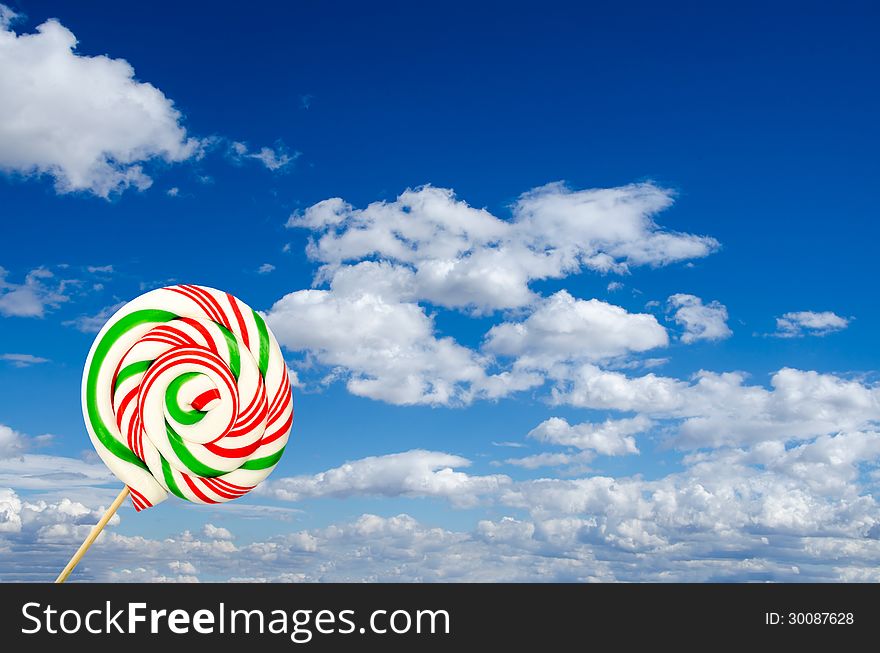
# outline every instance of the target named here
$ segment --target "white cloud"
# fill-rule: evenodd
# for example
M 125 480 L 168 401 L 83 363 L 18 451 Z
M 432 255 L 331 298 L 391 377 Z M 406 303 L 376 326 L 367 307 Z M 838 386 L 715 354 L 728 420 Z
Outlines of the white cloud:
M 282 298 L 268 311 L 266 318 L 281 344 L 292 351 L 309 351 L 325 366 L 347 370 L 347 388 L 354 394 L 397 404 L 442 404 L 467 403 L 478 395 L 494 397 L 540 382 L 532 375 L 486 375 L 484 361 L 474 352 L 458 344 L 451 338 L 436 338 L 432 320 L 419 305 L 386 300 L 381 294 L 351 294 L 334 290 L 298 290 Z
M 478 398 L 495 399 L 543 385 L 547 373 L 560 364 L 616 358 L 668 344 L 666 331 L 651 314 L 635 314 L 599 300 L 578 300 L 563 290 L 546 299 L 536 295 L 528 285 L 534 280 L 563 277 L 589 269 L 624 273 L 633 265 L 660 265 L 713 252 L 718 243 L 711 238 L 664 231 L 651 217 L 671 203 L 671 194 L 649 183 L 610 189 L 573 191 L 556 183 L 525 193 L 514 203 L 512 219 L 506 221 L 457 199 L 452 190 L 427 186 L 406 190 L 394 202 L 377 202 L 358 210 L 338 198 L 327 199 L 291 216 L 287 225 L 315 232 L 307 250 L 310 257 L 321 263 L 314 284 L 328 288 L 297 291 L 284 296 L 266 314 L 282 345 L 329 369 L 324 382 L 342 378 L 351 393 L 396 404 L 464 405 Z M 529 311 L 523 320 L 498 323 L 489 332 L 480 352 L 437 333 L 427 304 L 484 313 L 499 309 L 525 308 Z
M 598 476 L 574 480 L 542 479 L 519 483 L 502 491 L 500 502 L 527 510 L 536 523 L 556 526 L 556 537 L 570 537 L 568 547 L 578 540 L 597 546 L 658 556 L 652 565 L 658 572 L 670 557 L 690 560 L 692 564 L 723 550 L 747 560 L 754 555 L 791 561 L 801 543 L 797 539 L 817 536 L 861 540 L 878 524 L 880 512 L 874 499 L 848 483 L 858 475 L 858 464 L 875 464 L 880 451 L 880 437 L 875 433 L 854 433 L 822 438 L 788 451 L 780 444 L 767 443 L 750 450 L 725 450 L 691 457 L 685 470 L 653 481 L 631 478 L 616 479 Z M 778 549 L 768 545 L 767 535 L 776 540 Z M 789 544 L 783 544 L 786 537 L 793 539 Z M 873 556 L 880 555 L 876 547 Z
M 195 566 L 190 561 L 183 561 L 175 560 L 168 563 L 168 568 L 174 573 L 190 577 L 195 581 L 195 576 L 198 572 Z M 176 580 L 175 582 L 186 582 L 184 581 Z
M 12 353 L 0 354 L 0 360 L 9 362 L 13 367 L 22 368 L 28 367 L 32 365 L 45 363 L 49 362 L 49 359 L 30 354 Z
M 422 524 L 407 514 L 388 516 L 364 513 L 357 518 L 323 528 L 288 533 L 238 546 L 229 540 L 204 539 L 187 531 L 159 539 L 119 534 L 117 517 L 90 550 L 87 562 L 78 567 L 72 580 L 123 582 L 194 582 L 200 580 L 303 582 L 394 582 L 569 580 L 611 580 L 604 563 L 598 563 L 583 549 L 574 560 L 547 554 L 540 542 L 529 538 L 535 526 L 506 517 L 496 522 L 483 521 L 475 533 L 457 532 Z M 81 505 L 34 504 L 8 491 L 0 490 L 0 532 L 16 549 L 16 563 L 0 549 L 0 580 L 50 581 L 65 562 L 70 546 L 58 546 L 84 537 L 96 513 Z M 229 565 L 231 555 L 237 564 Z
M 585 464 L 590 462 L 598 455 L 616 456 L 640 453 L 633 435 L 647 431 L 652 425 L 652 421 L 642 416 L 632 418 L 615 420 L 610 418 L 603 423 L 585 423 L 570 425 L 565 419 L 554 417 L 547 419 L 528 433 L 528 437 L 543 443 L 568 448 L 568 452 L 544 452 L 523 457 L 505 459 L 503 463 L 530 469 L 536 469 L 542 467 L 553 467 L 574 466 L 568 472 L 583 472 Z M 581 451 L 572 452 L 573 448 Z
M 78 459 L 60 456 L 22 453 L 34 444 L 39 444 L 41 436 L 30 438 L 14 431 L 4 426 L 0 425 L 0 440 L 5 443 L 0 450 L 0 487 L 8 487 L 24 490 L 37 490 L 44 491 L 62 488 L 66 491 L 76 488 L 98 487 L 111 483 L 118 483 L 115 478 L 101 462 L 90 463 Z
M 564 419 L 555 417 L 546 420 L 529 432 L 528 436 L 540 442 L 562 446 L 575 447 L 582 450 L 590 450 L 602 455 L 614 456 L 639 453 L 633 436 L 649 429 L 652 425 L 650 420 L 641 415 L 634 418 L 622 419 L 609 419 L 602 423 L 583 423 L 571 425 Z
M 710 254 L 719 244 L 712 238 L 664 231 L 651 220 L 653 215 L 671 204 L 671 194 L 649 183 L 616 188 L 573 191 L 559 183 L 533 189 L 514 202 L 512 221 L 499 219 L 484 209 L 477 209 L 456 198 L 452 190 L 427 186 L 404 191 L 394 202 L 377 202 L 358 210 L 339 198 L 327 199 L 291 216 L 287 226 L 311 229 L 317 237 L 308 249 L 309 256 L 325 265 L 320 279 L 331 280 L 351 264 L 376 257 L 387 264 L 372 271 L 392 278 L 385 286 L 399 298 L 445 306 L 486 311 L 525 306 L 536 298 L 528 285 L 533 280 L 564 277 L 585 269 L 622 272 L 635 265 L 660 265 Z
M 776 332 L 772 335 L 783 338 L 801 337 L 806 335 L 817 336 L 822 336 L 845 329 L 848 325 L 850 320 L 829 311 L 821 312 L 801 311 L 785 313 L 782 317 L 776 318 Z
M 97 273 L 112 274 L 114 271 L 114 267 L 111 263 L 107 265 L 93 266 L 87 266 L 87 271 L 93 274 Z
M 506 476 L 473 476 L 457 470 L 470 462 L 456 455 L 418 450 L 361 459 L 315 475 L 269 481 L 258 490 L 265 497 L 295 501 L 353 497 L 420 497 L 443 500 L 460 509 L 484 503 L 499 516 L 478 521 L 471 530 L 453 531 L 424 524 L 407 514 L 364 514 L 350 521 L 253 540 L 208 522 L 181 533 L 154 539 L 121 533 L 119 514 L 98 541 L 76 577 L 88 580 L 137 580 L 157 582 L 192 580 L 347 581 L 546 581 L 879 580 L 876 569 L 880 561 L 880 507 L 865 484 L 866 472 L 876 474 L 880 460 L 880 433 L 870 430 L 846 430 L 789 446 L 775 440 L 693 453 L 682 460 L 682 470 L 658 478 L 593 476 L 567 479 L 549 478 L 515 481 Z M 4 580 L 48 580 L 67 560 L 71 543 L 81 541 L 109 501 L 110 494 L 88 499 L 33 497 L 0 488 L 0 577 Z M 637 419 L 591 425 L 545 424 L 537 439 L 551 444 L 584 446 L 583 454 L 595 451 L 598 433 L 631 433 L 647 425 Z M 577 453 L 530 457 L 514 463 L 527 468 L 571 463 L 583 456 Z M 32 459 L 19 469 L 18 479 L 29 476 L 37 467 Z M 44 460 L 43 469 L 64 469 L 61 459 Z M 263 506 L 240 506 L 255 514 Z M 503 516 L 509 509 L 519 516 Z
M 0 24 L 0 169 L 25 175 L 51 175 L 58 192 L 87 191 L 104 198 L 133 186 L 141 191 L 152 184 L 142 165 L 153 159 L 178 162 L 200 155 L 201 142 L 189 137 L 171 100 L 151 84 L 137 81 L 132 67 L 125 60 L 76 54 L 76 36 L 53 18 L 39 25 L 36 33 L 19 35 L 10 29 L 8 14 Z
M 516 323 L 505 322 L 492 327 L 487 334 L 485 347 L 488 351 L 499 355 L 516 357 L 519 367 L 546 369 L 561 361 L 594 360 L 605 359 L 632 352 L 640 352 L 668 345 L 668 338 L 665 330 L 651 314 L 630 314 L 621 307 L 593 299 L 587 301 L 574 298 L 567 291 L 563 290 L 542 301 L 524 321 Z
M 280 500 L 295 501 L 325 497 L 343 498 L 352 496 L 419 497 L 435 497 L 444 498 L 454 505 L 465 507 L 475 505 L 483 495 L 496 493 L 500 487 L 510 484 L 510 478 L 503 475 L 473 476 L 453 469 L 470 466 L 470 460 L 447 453 L 419 450 L 412 450 L 401 453 L 363 458 L 311 476 L 301 476 L 268 481 L 259 487 L 258 492 Z
M 68 297 L 64 294 L 64 282 L 53 285 L 49 282 L 55 277 L 51 271 L 42 267 L 31 270 L 26 276 L 23 284 L 18 284 L 7 281 L 8 272 L 0 265 L 0 315 L 7 317 L 43 317 L 48 309 L 56 308 L 62 303 L 68 301 Z
M 29 439 L 24 435 L 5 425 L 0 424 L 0 460 L 14 456 L 19 454 L 29 447 Z
M 175 197 L 179 196 L 181 190 L 177 187 L 171 187 L 166 191 L 166 195 L 170 197 Z
M 447 403 L 463 391 L 462 384 L 478 379 L 483 372 L 472 353 L 448 339 L 435 339 L 431 319 L 415 304 L 390 303 L 375 294 L 348 298 L 321 289 L 293 292 L 280 300 L 270 309 L 266 317 L 280 343 L 293 351 L 308 350 L 314 352 L 319 361 L 331 367 L 341 366 L 353 372 L 347 384 L 352 393 L 398 404 L 431 402 Z
M 364 514 L 352 520 L 238 544 L 234 532 L 207 523 L 190 531 L 155 539 L 120 533 L 118 517 L 89 553 L 89 563 L 78 570 L 78 579 L 165 581 L 175 580 L 352 581 L 691 581 L 878 580 L 880 505 L 859 484 L 864 470 L 878 469 L 880 434 L 872 431 L 852 431 L 817 438 L 790 448 L 776 441 L 696 453 L 683 459 L 683 470 L 657 478 L 592 476 L 584 478 L 492 482 L 452 471 L 466 460 L 437 452 L 414 452 L 363 459 L 318 475 L 284 479 L 284 490 L 268 486 L 268 493 L 294 499 L 346 496 L 420 496 L 444 499 L 463 509 L 475 505 L 467 496 L 492 503 L 494 512 L 512 510 L 519 514 L 479 520 L 471 530 L 454 531 L 427 525 L 406 514 Z M 101 501 L 35 500 L 0 489 L 0 576 L 4 580 L 46 580 L 65 562 L 70 548 L 59 546 L 82 538 L 100 513 Z M 15 558 L 3 552 L 15 547 Z
M 21 514 L 22 504 L 20 499 L 15 492 L 8 488 L 0 488 L 0 533 L 19 532 L 21 529 Z M 0 5 L 0 21 L 3 17 L 2 8 Z
M 307 290 L 291 293 L 277 302 L 265 316 L 282 345 L 291 351 L 308 352 L 317 362 L 336 371 L 331 378 L 344 377 L 351 393 L 396 404 L 466 404 L 477 398 L 497 398 L 544 384 L 544 372 L 565 363 L 608 358 L 667 345 L 666 330 L 649 314 L 628 314 L 624 309 L 598 300 L 577 300 L 564 290 L 539 303 L 534 311 L 522 322 L 504 322 L 489 330 L 484 345 L 485 353 L 515 358 L 511 367 L 499 372 L 489 372 L 497 362 L 490 357 L 457 344 L 452 338 L 437 336 L 432 319 L 419 304 L 391 300 L 394 277 L 383 263 L 365 262 L 335 277 L 330 290 Z
M 275 270 L 275 265 L 268 263 L 263 263 L 257 270 L 258 274 L 268 274 Z
M 662 230 L 654 223 L 652 217 L 672 204 L 672 193 L 651 183 L 635 184 L 609 189 L 571 190 L 561 183 L 554 183 L 532 190 L 520 197 L 514 208 L 515 221 L 523 226 L 530 240 L 568 249 L 585 267 L 600 270 L 625 270 L 632 266 L 645 265 L 657 266 L 688 259 L 704 257 L 718 249 L 718 243 L 712 238 Z
M 0 28 L 4 29 L 8 29 L 10 25 L 20 18 L 20 15 L 13 11 L 12 9 L 5 5 L 0 4 Z
M 274 149 L 264 146 L 257 152 L 250 151 L 248 145 L 242 142 L 235 141 L 230 144 L 230 155 L 234 161 L 240 162 L 246 159 L 256 160 L 268 169 L 272 171 L 277 171 L 287 166 L 294 161 L 300 156 L 299 151 L 289 154 L 284 146 L 280 144 Z
M 206 537 L 213 540 L 233 540 L 234 538 L 233 534 L 227 529 L 223 527 L 219 527 L 207 522 L 203 528 L 203 532 Z
M 679 293 L 668 297 L 668 305 L 673 314 L 673 320 L 684 328 L 684 332 L 681 336 L 681 341 L 685 343 L 692 343 L 699 340 L 708 340 L 712 341 L 726 339 L 733 334 L 727 324 L 728 314 L 726 307 L 717 301 L 713 301 L 708 304 L 704 304 L 701 298 L 693 295 Z
M 584 464 L 590 462 L 594 457 L 592 452 L 585 451 L 576 453 L 553 453 L 547 452 L 516 458 L 510 458 L 503 461 L 504 464 L 522 467 L 526 469 L 537 469 L 543 467 L 560 467 L 578 464 Z
M 104 325 L 126 302 L 121 302 L 102 308 L 98 313 L 92 316 L 82 315 L 72 320 L 64 321 L 62 325 L 71 326 L 84 333 L 98 333 Z
M 624 283 L 617 281 L 613 281 L 608 283 L 606 289 L 609 293 L 618 291 L 624 288 Z
M 570 370 L 552 391 L 554 403 L 571 405 L 584 408 L 607 409 L 623 411 L 634 411 L 652 414 L 661 414 L 672 413 L 683 405 L 683 390 L 689 387 L 687 383 L 674 378 L 658 376 L 652 373 L 637 377 L 630 377 L 621 372 L 602 369 L 592 364 L 586 364 Z
M 772 375 L 769 389 L 759 385 L 747 385 L 743 373 L 719 373 L 700 371 L 691 382 L 651 374 L 635 377 L 585 364 L 572 371 L 570 377 L 560 381 L 552 392 L 555 402 L 586 408 L 635 411 L 654 418 L 679 420 L 674 440 L 677 446 L 690 448 L 775 440 L 802 439 L 867 427 L 880 419 L 880 387 L 849 380 L 830 374 L 784 368 Z

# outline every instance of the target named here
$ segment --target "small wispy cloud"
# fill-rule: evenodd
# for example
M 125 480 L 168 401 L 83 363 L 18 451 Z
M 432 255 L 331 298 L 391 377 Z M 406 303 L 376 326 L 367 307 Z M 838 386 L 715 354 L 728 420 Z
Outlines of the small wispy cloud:
M 94 315 L 82 315 L 74 319 L 63 322 L 63 325 L 73 327 L 84 333 L 97 333 L 112 315 L 122 307 L 127 302 L 119 302 L 119 303 L 105 307 Z
M 809 311 L 787 312 L 776 319 L 776 332 L 768 334 L 774 337 L 789 338 L 808 336 L 824 336 L 847 328 L 852 318 L 842 317 L 830 311 L 819 312 Z
M 491 445 L 496 447 L 517 448 L 524 448 L 527 446 L 524 443 L 512 441 L 492 441 Z
M 287 148 L 281 143 L 277 144 L 274 149 L 269 147 L 263 146 L 257 151 L 251 151 L 246 143 L 238 141 L 233 141 L 230 146 L 229 153 L 230 157 L 236 162 L 241 162 L 247 159 L 256 160 L 269 170 L 276 171 L 283 169 L 297 159 L 302 154 L 299 152 L 288 152 Z
M 28 272 L 22 284 L 7 281 L 8 271 L 0 265 L 0 315 L 7 317 L 43 317 L 48 309 L 57 308 L 62 303 L 66 302 L 70 299 L 65 293 L 66 287 L 70 282 L 61 281 L 53 284 L 54 274 L 45 267 L 39 267 Z
M 571 465 L 577 463 L 589 463 L 595 455 L 590 452 L 566 453 L 553 453 L 545 452 L 520 458 L 510 458 L 503 461 L 504 464 L 520 467 L 527 469 L 536 469 L 544 467 L 559 467 Z
M 10 363 L 13 367 L 22 368 L 28 367 L 32 365 L 46 363 L 50 361 L 50 359 L 29 354 L 13 353 L 0 354 L 0 360 L 2 360 Z
M 257 273 L 263 275 L 268 274 L 272 272 L 276 269 L 274 265 L 270 263 L 264 263 L 258 268 Z

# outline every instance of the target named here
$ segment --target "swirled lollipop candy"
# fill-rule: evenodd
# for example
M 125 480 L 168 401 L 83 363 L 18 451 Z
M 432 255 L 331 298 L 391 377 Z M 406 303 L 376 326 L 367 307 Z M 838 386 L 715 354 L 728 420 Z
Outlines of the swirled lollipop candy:
M 278 344 L 260 315 L 232 295 L 214 289 L 192 285 L 177 285 L 148 292 L 125 305 L 101 329 L 86 360 L 82 388 L 82 404 L 88 433 L 101 459 L 130 490 L 132 503 L 137 511 L 156 505 L 171 494 L 188 501 L 205 504 L 222 503 L 246 494 L 269 475 L 282 455 L 291 430 L 293 411 L 289 374 Z

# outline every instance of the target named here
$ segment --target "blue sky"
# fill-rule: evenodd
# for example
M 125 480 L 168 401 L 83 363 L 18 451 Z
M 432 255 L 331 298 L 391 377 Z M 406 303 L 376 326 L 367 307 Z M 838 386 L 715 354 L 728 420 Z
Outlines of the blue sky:
M 4 236 L 0 259 L 0 354 L 30 355 L 0 360 L 0 423 L 10 431 L 8 530 L 13 545 L 51 568 L 86 525 L 92 513 L 60 510 L 49 522 L 13 518 L 41 500 L 55 506 L 65 489 L 13 481 L 30 473 L 29 455 L 91 460 L 78 401 L 82 364 L 94 336 L 86 319 L 171 280 L 225 289 L 267 314 L 299 379 L 292 442 L 270 481 L 294 480 L 239 503 L 295 511 L 244 519 L 242 511 L 166 504 L 136 516 L 130 508 L 82 578 L 228 577 L 209 554 L 185 571 L 166 556 L 139 573 L 120 553 L 131 537 L 176 538 L 179 559 L 191 554 L 180 531 L 201 532 L 204 522 L 227 528 L 240 550 L 241 577 L 254 577 L 248 545 L 285 542 L 277 569 L 309 579 L 482 579 L 477 570 L 491 568 L 497 579 L 553 580 L 612 579 L 796 579 L 866 579 L 879 557 L 880 511 L 874 502 L 880 409 L 877 303 L 869 298 L 875 273 L 877 146 L 877 10 L 868 3 L 745 3 L 732 8 L 632 3 L 622 8 L 552 3 L 421 6 L 229 5 L 11 2 L 16 19 L 5 19 L 1 117 L 28 116 L 34 124 L 0 130 L 0 202 Z M 428 186 L 455 192 L 441 201 L 441 221 L 465 204 L 514 225 L 526 192 L 564 181 L 539 193 L 526 239 L 617 252 L 615 271 L 585 263 L 527 280 L 528 299 L 505 306 L 506 287 L 478 274 L 494 302 L 472 305 L 455 284 L 383 296 L 359 270 L 353 292 L 325 281 L 366 261 L 409 273 L 436 262 L 428 253 L 404 260 L 373 244 L 351 257 L 306 255 L 307 245 L 365 219 L 381 230 L 386 219 L 372 203 L 400 206 L 400 193 Z M 639 214 L 656 223 L 616 244 L 595 245 L 599 236 L 547 227 L 551 201 L 605 188 L 626 205 L 647 188 L 669 207 Z M 359 391 L 351 380 L 375 375 L 377 362 L 391 352 L 343 330 L 371 318 L 352 307 L 367 293 L 394 316 L 378 336 L 427 360 L 415 372 L 424 383 L 449 382 L 455 389 L 447 401 L 420 394 L 393 399 L 395 366 L 373 392 Z M 135 77 L 113 69 L 98 79 L 87 65 L 58 85 L 22 55 L 21 38 L 52 17 L 77 37 L 76 50 L 45 42 L 72 62 L 100 55 L 129 62 Z M 551 417 L 591 429 L 607 420 L 650 420 L 631 436 L 638 455 L 542 435 L 539 426 Z M 534 374 L 541 379 L 498 397 L 443 365 L 436 343 L 450 337 L 482 374 Z M 546 329 L 505 350 L 488 335 L 493 326 L 525 329 L 567 291 L 572 313 L 546 313 L 575 332 L 562 352 Z M 475 565 L 443 577 L 444 551 L 423 552 L 415 542 L 434 527 Z M 331 535 L 362 526 L 365 513 L 383 521 L 372 555 L 359 564 L 350 557 L 364 535 Z M 404 484 L 385 481 L 387 456 L 416 450 L 448 456 L 428 464 L 413 453 Z M 320 314 L 298 318 L 306 288 L 343 314 L 318 338 Z M 308 221 L 311 208 L 334 197 L 350 205 L 338 231 Z M 159 94 L 149 121 L 110 100 L 133 98 L 149 82 Z M 313 475 L 363 459 L 364 479 L 333 487 Z M 74 500 L 91 512 L 114 493 L 112 482 L 78 487 Z M 634 255 L 654 232 L 680 239 L 666 254 Z M 536 467 L 503 461 L 546 453 L 569 456 L 565 463 Z M 552 486 L 587 502 L 573 511 L 537 492 Z M 744 374 L 696 391 L 700 372 Z M 590 503 L 602 480 L 630 490 Z M 596 352 L 595 330 L 618 333 L 620 342 Z M 728 485 L 711 489 L 712 464 L 731 471 Z M 709 488 L 714 507 L 688 502 L 694 487 Z M 586 381 L 615 373 L 619 396 Z M 529 262 L 513 252 L 502 261 L 499 276 Z M 702 252 L 681 254 L 685 237 L 704 238 Z M 416 206 L 401 212 L 415 223 L 436 219 Z M 613 207 L 599 215 L 605 225 L 630 219 Z M 624 312 L 608 324 L 595 312 L 608 304 Z M 444 244 L 442 229 L 418 244 L 425 251 Z M 13 558 L 0 552 L 0 577 L 12 577 Z M 77 118 L 80 108 L 108 112 L 104 121 Z M 417 553 L 399 568 L 391 564 L 397 548 Z M 46 92 L 28 96 L 22 89 L 30 74 Z M 289 544 L 292 536 L 318 541 L 315 552 Z M 49 132 L 63 144 L 55 153 L 39 146 Z M 655 497 L 645 506 L 616 507 L 641 494 Z M 24 285 L 28 306 L 3 300 Z M 515 528 L 517 536 L 487 537 L 486 529 Z M 456 254 L 459 264 L 482 246 L 470 236 L 468 253 Z M 788 367 L 800 374 L 773 384 L 774 375 Z M 779 504 L 785 495 L 803 497 L 802 507 Z M 676 508 L 664 513 L 666 493 L 678 494 Z M 626 555 L 648 559 L 631 572 Z M 727 492 L 755 495 L 740 506 Z M 834 546 L 859 549 L 842 561 Z M 314 279 L 321 265 L 331 266 L 324 282 Z M 625 384 L 642 379 L 644 395 Z M 571 224 L 585 218 L 569 205 Z

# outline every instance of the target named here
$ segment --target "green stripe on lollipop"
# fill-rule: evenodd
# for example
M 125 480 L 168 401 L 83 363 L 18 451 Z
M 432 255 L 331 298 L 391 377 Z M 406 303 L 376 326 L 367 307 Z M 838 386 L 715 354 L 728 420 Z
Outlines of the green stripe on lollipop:
M 204 477 L 214 477 L 222 475 L 226 472 L 216 470 L 206 465 L 197 459 L 188 449 L 183 441 L 182 437 L 174 431 L 170 424 L 166 420 L 166 431 L 168 439 L 174 452 L 186 468 L 196 475 Z
M 166 389 L 165 398 L 166 407 L 170 416 L 176 421 L 181 424 L 190 425 L 196 424 L 204 418 L 207 412 L 199 410 L 187 410 L 180 406 L 179 399 L 179 392 L 181 387 L 187 382 L 199 376 L 204 376 L 198 372 L 188 372 L 182 374 L 170 382 Z
M 240 352 L 237 339 L 235 335 L 221 324 L 214 322 L 223 334 L 228 346 L 229 354 L 229 368 L 237 382 L 240 374 Z
M 285 447 L 283 447 L 275 453 L 265 457 L 249 460 L 240 467 L 240 469 L 251 470 L 260 470 L 265 469 L 274 465 L 279 461 L 283 453 Z
M 114 387 L 114 393 L 121 386 L 124 381 L 133 376 L 138 374 L 145 373 L 149 367 L 153 362 L 151 359 L 146 361 L 137 361 L 121 369 L 117 377 Z
M 120 459 L 147 470 L 147 465 L 113 435 L 101 418 L 98 403 L 98 376 L 112 347 L 125 333 L 138 326 L 149 323 L 164 323 L 176 319 L 177 315 L 167 311 L 155 309 L 145 309 L 133 312 L 121 318 L 107 330 L 95 349 L 86 380 L 86 408 L 90 424 L 97 438 L 108 451 Z
M 270 350 L 268 330 L 264 320 L 257 312 L 252 310 L 253 315 L 256 323 L 259 335 L 259 355 L 258 366 L 262 377 L 265 379 L 268 367 Z
M 182 499 L 189 501 L 189 499 L 179 488 L 173 476 L 173 473 L 166 459 L 160 455 L 161 463 L 164 479 L 167 487 L 174 495 Z

